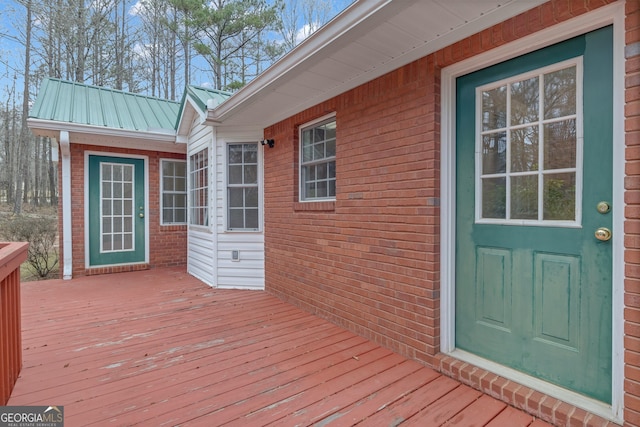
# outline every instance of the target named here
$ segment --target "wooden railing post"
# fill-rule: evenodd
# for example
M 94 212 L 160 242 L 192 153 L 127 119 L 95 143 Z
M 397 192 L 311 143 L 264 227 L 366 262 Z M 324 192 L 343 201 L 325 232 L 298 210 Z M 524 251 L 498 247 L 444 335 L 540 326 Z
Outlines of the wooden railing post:
M 21 314 L 20 285 L 20 266 L 27 258 L 28 243 L 0 243 L 0 405 L 6 405 L 16 382 L 22 366 Z

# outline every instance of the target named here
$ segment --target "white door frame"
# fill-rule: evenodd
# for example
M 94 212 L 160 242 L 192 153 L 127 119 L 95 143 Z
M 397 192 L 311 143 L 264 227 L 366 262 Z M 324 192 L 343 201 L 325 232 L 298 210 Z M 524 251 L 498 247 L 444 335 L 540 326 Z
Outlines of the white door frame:
M 85 231 L 84 235 L 85 257 L 85 269 L 109 267 L 114 265 L 90 265 L 89 228 L 89 157 L 93 155 L 107 157 L 131 159 L 140 159 L 144 161 L 144 211 L 147 216 L 144 221 L 145 233 L 145 257 L 143 263 L 149 263 L 149 255 L 150 251 L 149 244 L 149 220 L 148 216 L 149 208 L 149 160 L 148 156 L 142 155 L 128 154 L 116 152 L 90 151 L 84 151 L 84 225 Z M 117 264 L 116 265 L 130 265 L 140 264 L 140 261 L 135 263 Z
M 444 353 L 525 385 L 599 415 L 617 422 L 623 422 L 624 346 L 623 342 L 624 272 L 624 246 L 623 241 L 624 219 L 624 91 L 625 1 L 619 1 L 567 21 L 448 67 L 442 70 L 441 83 L 441 218 L 441 326 L 440 349 Z M 614 39 L 613 90 L 613 172 L 613 228 L 618 235 L 612 242 L 613 257 L 612 294 L 613 313 L 612 326 L 612 405 L 610 406 L 455 348 L 455 227 L 456 207 L 455 203 L 456 139 L 455 131 L 456 115 L 456 78 L 461 76 L 605 26 L 613 24 Z

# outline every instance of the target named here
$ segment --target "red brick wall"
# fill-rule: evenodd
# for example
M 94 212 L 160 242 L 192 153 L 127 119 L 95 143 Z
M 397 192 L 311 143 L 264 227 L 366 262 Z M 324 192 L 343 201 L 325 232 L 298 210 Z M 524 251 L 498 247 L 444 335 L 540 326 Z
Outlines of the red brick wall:
M 72 223 L 73 247 L 72 253 L 73 259 L 72 273 L 74 277 L 92 274 L 108 273 L 180 265 L 186 265 L 187 250 L 186 245 L 187 236 L 186 225 L 180 226 L 160 226 L 160 159 L 174 158 L 179 159 L 185 159 L 185 155 L 181 154 L 164 153 L 129 149 L 105 149 L 104 147 L 76 144 L 72 142 L 71 147 Z M 85 247 L 84 243 L 85 229 L 84 215 L 85 211 L 84 195 L 85 179 L 85 150 L 106 153 L 115 153 L 148 156 L 148 181 L 149 207 L 146 215 L 149 221 L 149 263 L 130 266 L 120 266 L 95 268 L 87 270 L 85 264 Z M 60 241 L 62 244 L 62 199 L 59 203 L 59 219 Z M 62 251 L 60 254 L 60 274 L 62 275 L 63 267 Z M 60 184 L 63 179 L 59 178 Z
M 624 402 L 625 412 L 625 420 L 631 425 L 640 426 L 640 1 L 628 1 L 626 5 L 625 40 L 627 45 L 625 67 L 626 74 L 625 83 L 625 141 L 626 145 L 625 190 L 625 228 L 625 308 L 624 312 L 625 324 L 624 330 L 625 334 L 625 380 L 624 384 L 625 396 Z
M 417 359 L 550 421 L 558 423 L 591 420 L 594 425 L 605 425 L 605 421 L 553 399 L 453 360 L 444 360 L 439 354 L 440 328 L 440 252 L 439 193 L 440 181 L 440 72 L 442 68 L 597 8 L 614 1 L 554 0 L 455 44 L 265 129 L 265 138 L 275 138 L 275 148 L 265 151 L 265 189 L 266 289 L 275 295 L 411 358 Z M 334 111 L 337 119 L 337 194 L 335 202 L 298 204 L 298 126 Z M 627 328 L 636 338 L 627 342 L 626 414 L 631 425 L 640 425 L 640 219 L 640 206 L 627 206 L 627 302 L 635 305 L 627 310 Z M 627 158 L 629 162 L 627 174 L 640 175 L 640 60 L 637 55 L 627 60 Z M 640 38 L 638 1 L 627 1 L 627 44 L 637 43 Z M 640 204 L 640 176 L 627 181 L 627 203 Z M 492 393 L 491 386 L 500 384 Z

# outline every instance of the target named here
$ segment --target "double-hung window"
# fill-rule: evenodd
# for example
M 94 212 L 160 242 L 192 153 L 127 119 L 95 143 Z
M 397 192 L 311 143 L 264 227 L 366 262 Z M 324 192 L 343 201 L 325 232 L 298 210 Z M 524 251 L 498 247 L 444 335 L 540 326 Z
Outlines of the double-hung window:
M 336 196 L 336 123 L 335 116 L 301 128 L 300 133 L 300 151 L 301 155 L 300 168 L 300 201 L 311 201 L 334 200 Z
M 182 224 L 186 224 L 187 207 L 186 198 L 187 200 L 186 178 L 186 162 L 182 160 L 173 160 L 163 159 L 161 162 L 161 197 L 162 225 Z
M 190 224 L 200 226 L 208 226 L 208 183 L 209 179 L 208 174 L 208 149 L 206 148 L 190 156 L 190 220 Z
M 227 223 L 228 230 L 259 230 L 259 197 L 258 174 L 258 144 L 254 143 L 227 144 L 227 165 L 228 169 L 227 180 L 227 196 L 228 200 Z

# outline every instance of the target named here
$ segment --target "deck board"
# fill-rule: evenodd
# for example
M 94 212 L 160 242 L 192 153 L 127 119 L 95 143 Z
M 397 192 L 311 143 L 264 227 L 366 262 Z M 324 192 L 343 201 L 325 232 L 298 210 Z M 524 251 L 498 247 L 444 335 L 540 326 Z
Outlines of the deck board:
M 532 425 L 534 418 L 365 339 L 259 291 L 212 289 L 178 268 L 78 278 L 68 281 L 27 282 L 22 284 L 23 368 L 8 405 L 57 405 L 65 407 L 65 426 L 176 426 L 315 426 L 319 427 L 396 425 L 500 426 Z M 536 426 L 549 425 L 536 420 Z

